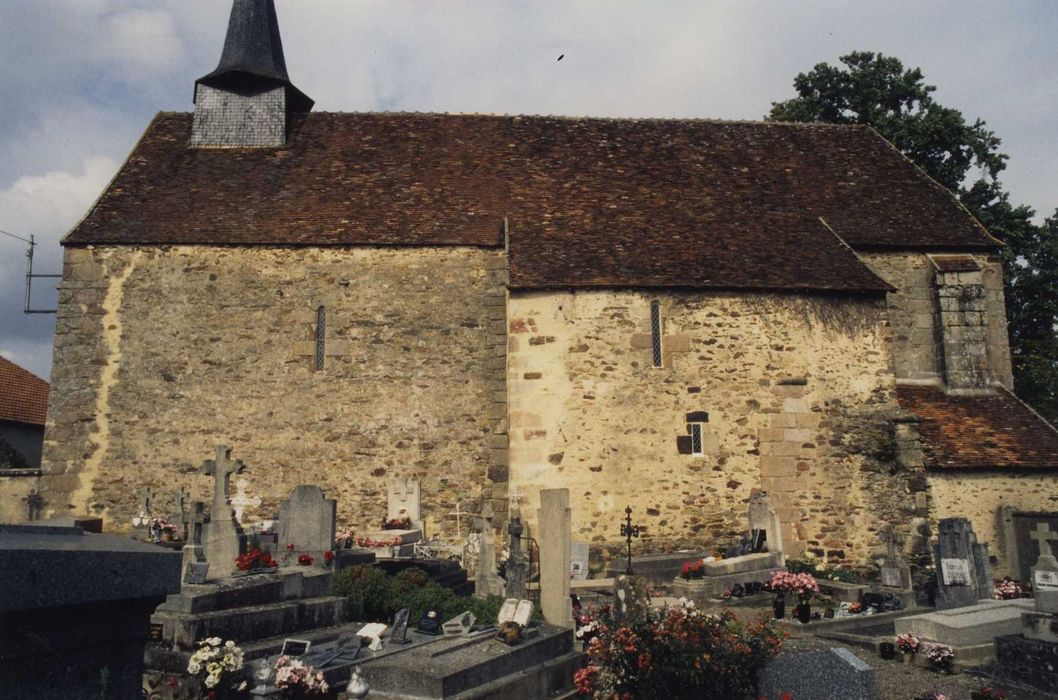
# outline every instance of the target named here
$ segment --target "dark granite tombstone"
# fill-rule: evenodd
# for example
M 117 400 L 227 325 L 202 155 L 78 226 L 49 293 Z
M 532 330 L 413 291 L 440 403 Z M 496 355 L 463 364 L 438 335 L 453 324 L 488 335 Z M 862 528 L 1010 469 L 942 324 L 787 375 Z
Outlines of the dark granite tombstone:
M 934 548 L 937 582 L 936 608 L 942 610 L 977 604 L 978 600 L 992 597 L 993 583 L 986 545 L 978 543 L 970 522 L 964 518 L 947 518 L 940 521 L 938 527 L 938 542 Z
M 440 614 L 437 610 L 426 610 L 423 614 L 416 627 L 416 631 L 424 634 L 433 635 L 440 635 L 442 632 Z
M 123 537 L 85 533 L 81 528 L 33 526 L 0 526 L 0 662 L 0 697 L 8 699 L 63 700 L 140 697 L 143 653 L 150 634 L 149 616 L 166 595 L 180 590 L 180 553 Z
M 404 644 L 410 642 L 407 638 L 407 627 L 410 612 L 408 608 L 402 608 L 395 615 L 390 634 L 390 641 L 399 644 Z

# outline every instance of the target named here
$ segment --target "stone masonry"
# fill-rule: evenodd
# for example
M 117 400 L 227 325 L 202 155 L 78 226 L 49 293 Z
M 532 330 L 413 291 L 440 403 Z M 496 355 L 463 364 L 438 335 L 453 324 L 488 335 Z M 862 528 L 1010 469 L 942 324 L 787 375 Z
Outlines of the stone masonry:
M 793 557 L 809 550 L 830 561 L 862 559 L 880 527 L 890 522 L 906 529 L 904 514 L 911 506 L 896 461 L 891 415 L 896 413 L 885 307 L 878 301 L 842 301 L 780 295 L 612 292 L 512 293 L 508 304 L 511 485 L 517 485 L 533 504 L 540 488 L 570 488 L 574 536 L 591 540 L 597 548 L 614 540 L 625 505 L 644 515 L 646 535 L 637 545 L 649 550 L 735 540 L 745 532 L 745 505 L 753 488 L 767 489 L 782 520 L 786 550 Z M 681 339 L 664 367 L 654 368 L 641 334 L 649 333 L 650 303 L 660 299 L 666 336 Z M 702 455 L 681 454 L 676 444 L 690 416 L 703 420 Z
M 42 483 L 50 514 L 90 513 L 104 516 L 108 529 L 126 527 L 139 508 L 137 496 L 145 485 L 189 485 L 194 499 L 209 500 L 211 480 L 195 471 L 217 443 L 236 445 L 248 468 L 242 476 L 263 504 L 246 512 L 247 521 L 273 517 L 279 503 L 297 483 L 316 483 L 338 501 L 338 522 L 374 528 L 386 513 L 386 484 L 398 477 L 421 479 L 428 531 L 443 533 L 456 524 L 445 516 L 459 502 L 480 496 L 487 483 L 506 493 L 504 358 L 504 262 L 501 250 L 473 248 L 399 248 L 313 249 L 189 247 L 130 248 L 67 248 L 55 347 L 56 358 Z M 328 355 L 322 372 L 303 351 L 304 341 L 313 340 L 318 307 L 327 308 L 328 346 L 343 352 Z

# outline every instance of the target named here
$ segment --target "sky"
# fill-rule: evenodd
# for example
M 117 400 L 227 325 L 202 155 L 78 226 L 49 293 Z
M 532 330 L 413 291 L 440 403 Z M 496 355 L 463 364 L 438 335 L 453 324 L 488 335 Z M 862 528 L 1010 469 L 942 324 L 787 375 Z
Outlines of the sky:
M 1001 179 L 1015 203 L 1028 204 L 1044 217 L 1058 209 L 1058 40 L 1058 1 L 954 0 L 863 2 L 813 0 L 640 2 L 558 0 L 554 2 L 425 0 L 275 0 L 291 80 L 316 101 L 316 111 L 412 111 L 634 117 L 760 119 L 774 102 L 792 97 L 794 75 L 858 49 L 880 52 L 921 68 L 939 103 L 984 121 L 1002 140 L 1001 150 L 1011 157 Z M 231 5 L 229 0 L 3 0 L 0 20 L 0 230 L 36 240 L 35 272 L 61 272 L 61 238 L 86 213 L 158 110 L 192 111 L 193 80 L 213 70 L 219 58 Z M 0 234 L 0 354 L 48 379 L 55 315 L 23 315 L 26 243 Z M 54 280 L 38 280 L 33 291 L 35 307 L 55 307 Z

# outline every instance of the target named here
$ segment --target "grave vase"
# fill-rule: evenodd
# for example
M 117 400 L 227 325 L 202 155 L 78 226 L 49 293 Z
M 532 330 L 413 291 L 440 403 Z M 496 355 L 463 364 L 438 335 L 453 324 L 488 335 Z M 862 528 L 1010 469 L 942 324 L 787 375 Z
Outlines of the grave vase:
M 772 605 L 775 619 L 783 619 L 785 616 L 785 612 L 786 604 L 784 595 L 780 595 L 775 598 Z
M 910 665 L 914 665 L 915 657 L 915 652 L 901 652 L 901 659 L 903 664 Z
M 800 602 L 795 609 L 796 618 L 802 623 L 807 624 L 811 618 L 811 605 L 807 602 Z

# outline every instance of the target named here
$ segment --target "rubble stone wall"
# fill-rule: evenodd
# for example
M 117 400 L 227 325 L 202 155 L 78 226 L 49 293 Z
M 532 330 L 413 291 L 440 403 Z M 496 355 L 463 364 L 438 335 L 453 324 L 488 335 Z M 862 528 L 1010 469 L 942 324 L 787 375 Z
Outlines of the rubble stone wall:
M 521 512 L 534 515 L 540 488 L 570 488 L 574 538 L 591 541 L 597 551 L 616 551 L 625 506 L 632 506 L 634 520 L 646 526 L 646 536 L 635 545 L 643 551 L 730 544 L 745 532 L 747 502 L 753 488 L 767 489 L 780 516 L 788 554 L 810 552 L 832 561 L 861 561 L 879 542 L 876 532 L 890 522 L 905 530 L 913 503 L 898 465 L 892 416 L 897 412 L 885 302 L 879 298 L 857 300 L 772 294 L 588 291 L 563 293 L 512 292 L 508 305 L 508 364 L 511 484 L 527 498 Z M 662 325 L 661 368 L 652 366 L 651 301 L 659 301 Z M 690 422 L 701 424 L 701 455 L 686 454 Z
M 473 248 L 255 248 L 249 247 L 70 248 L 66 253 L 55 344 L 55 359 L 44 453 L 44 495 L 51 514 L 86 513 L 105 517 L 107 529 L 124 529 L 139 510 L 142 488 L 153 487 L 155 507 L 167 513 L 180 486 L 190 487 L 193 498 L 210 502 L 211 479 L 197 472 L 218 443 L 227 443 L 246 465 L 247 495 L 264 499 L 261 506 L 247 509 L 247 521 L 271 518 L 278 504 L 297 484 L 319 484 L 330 498 L 338 498 L 338 523 L 376 530 L 386 512 L 386 486 L 395 477 L 421 478 L 426 528 L 454 530 L 455 520 L 447 515 L 461 501 L 463 512 L 475 508 L 486 487 L 505 491 L 506 452 L 494 444 L 504 431 L 505 265 L 502 250 Z M 317 316 L 324 306 L 324 369 L 315 370 Z

